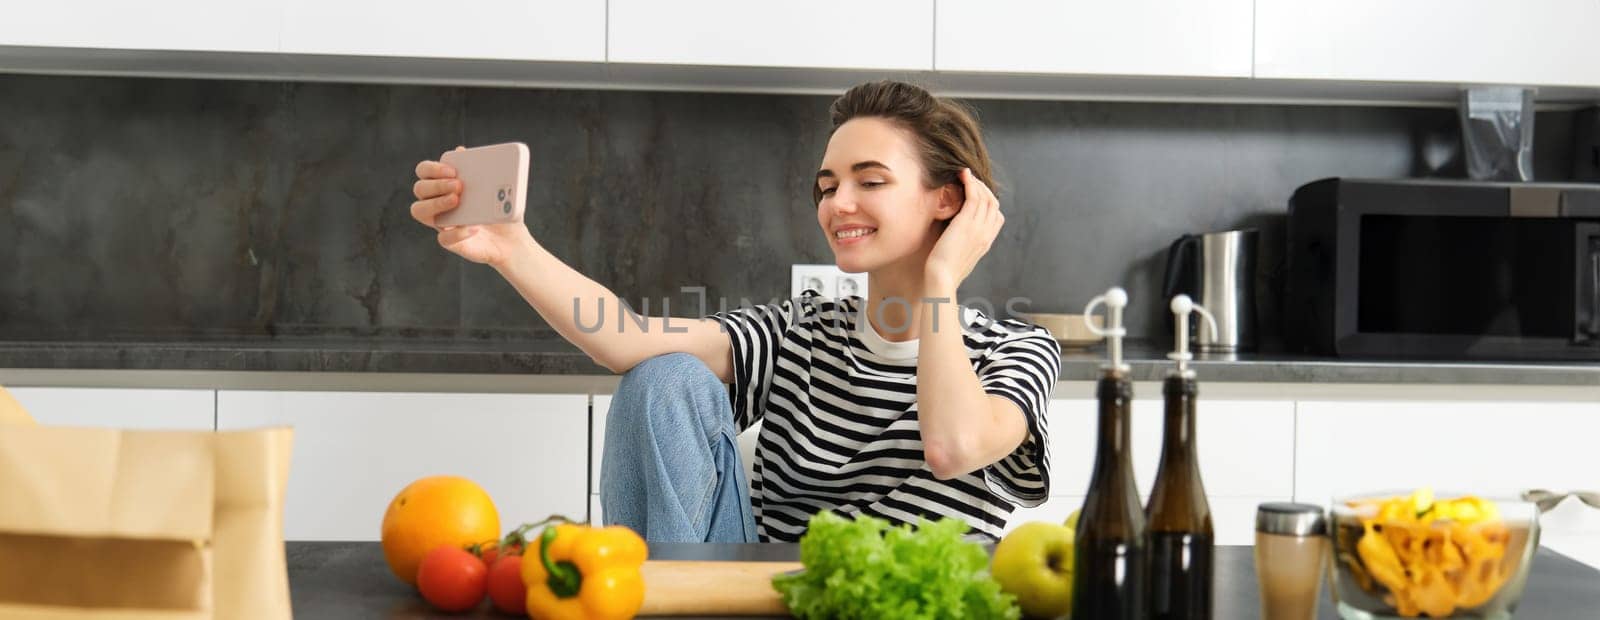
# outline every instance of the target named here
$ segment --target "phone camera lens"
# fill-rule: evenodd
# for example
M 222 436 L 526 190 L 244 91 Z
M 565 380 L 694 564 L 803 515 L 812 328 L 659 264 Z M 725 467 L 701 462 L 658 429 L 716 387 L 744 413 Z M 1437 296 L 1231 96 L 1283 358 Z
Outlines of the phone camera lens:
M 503 212 L 506 214 L 510 214 L 512 211 L 512 204 L 508 201 L 503 203 Z
M 504 189 L 500 189 L 497 194 L 498 200 L 504 201 L 506 198 L 506 192 Z

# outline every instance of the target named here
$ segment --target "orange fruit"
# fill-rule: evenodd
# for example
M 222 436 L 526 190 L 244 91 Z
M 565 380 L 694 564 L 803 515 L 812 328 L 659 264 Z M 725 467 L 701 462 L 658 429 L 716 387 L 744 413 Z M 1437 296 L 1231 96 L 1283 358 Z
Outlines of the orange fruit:
M 445 545 L 460 547 L 498 539 L 500 531 L 498 513 L 489 495 L 480 486 L 468 479 L 456 476 L 433 476 L 414 481 L 399 492 L 390 502 L 382 522 L 381 541 L 386 561 L 394 574 L 405 583 L 415 585 L 419 566 L 424 556 L 434 548 Z

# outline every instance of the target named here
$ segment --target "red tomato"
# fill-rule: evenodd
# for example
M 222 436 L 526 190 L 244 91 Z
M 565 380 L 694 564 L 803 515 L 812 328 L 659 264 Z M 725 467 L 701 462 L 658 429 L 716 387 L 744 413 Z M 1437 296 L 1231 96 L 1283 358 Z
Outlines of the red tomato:
M 462 612 L 476 607 L 484 598 L 487 586 L 487 568 L 480 559 L 464 549 L 446 545 L 435 548 L 424 557 L 418 568 L 417 585 L 424 599 L 440 610 L 448 612 Z
M 526 613 L 526 588 L 521 576 L 521 565 L 523 558 L 518 555 L 507 555 L 499 559 L 489 571 L 488 584 L 488 594 L 496 609 L 506 614 L 522 615 Z

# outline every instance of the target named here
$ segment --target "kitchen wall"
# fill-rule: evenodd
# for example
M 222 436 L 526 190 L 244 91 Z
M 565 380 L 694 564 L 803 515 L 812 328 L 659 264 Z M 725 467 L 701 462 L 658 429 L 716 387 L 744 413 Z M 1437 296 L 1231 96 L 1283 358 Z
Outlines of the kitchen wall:
M 524 140 L 534 152 L 527 220 L 536 238 L 575 267 L 630 299 L 675 297 L 674 314 L 694 313 L 680 287 L 704 285 L 710 298 L 767 300 L 787 293 L 790 263 L 832 261 L 815 221 L 809 186 L 827 138 L 827 97 L 505 89 L 2 75 L 0 87 L 0 339 L 355 337 L 522 339 L 548 336 L 548 330 L 493 271 L 449 255 L 408 214 L 414 163 L 455 145 Z M 963 296 L 1032 298 L 1034 311 L 1074 311 L 1112 283 L 1127 286 L 1135 299 L 1129 322 L 1133 336 L 1158 338 L 1163 304 L 1157 300 L 1166 245 L 1177 235 L 1255 224 L 1278 230 L 1286 198 L 1298 184 L 1324 176 L 1460 176 L 1454 111 L 1437 109 L 1079 102 L 977 101 L 1001 178 L 1007 226 L 987 258 L 962 289 Z M 1575 130 L 1593 116 L 1550 111 L 1539 115 L 1536 163 L 1540 179 L 1558 180 L 1588 173 L 1574 157 Z M 1263 258 L 1268 301 L 1279 253 L 1270 242 Z M 1269 302 L 1262 312 L 1269 333 L 1277 315 Z

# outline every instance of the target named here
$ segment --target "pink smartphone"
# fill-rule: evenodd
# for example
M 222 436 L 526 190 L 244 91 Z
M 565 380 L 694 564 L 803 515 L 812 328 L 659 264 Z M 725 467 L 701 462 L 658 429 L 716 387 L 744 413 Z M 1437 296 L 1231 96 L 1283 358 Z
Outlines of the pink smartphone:
M 528 148 L 524 143 L 514 142 L 445 152 L 439 161 L 456 169 L 463 188 L 460 203 L 456 208 L 437 215 L 434 223 L 439 226 L 457 226 L 520 222 L 524 214 L 526 189 L 530 157 Z

